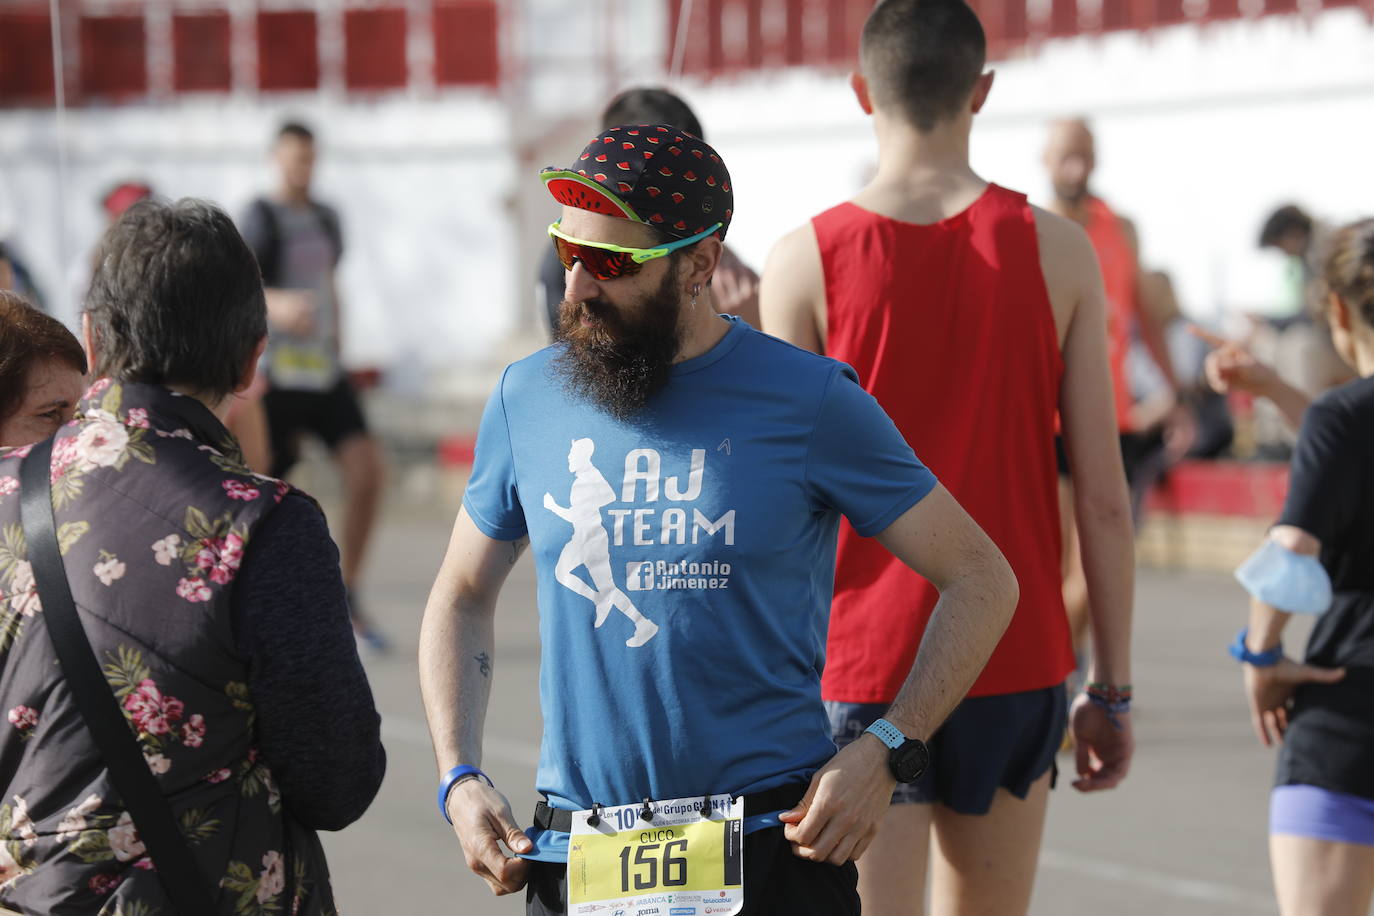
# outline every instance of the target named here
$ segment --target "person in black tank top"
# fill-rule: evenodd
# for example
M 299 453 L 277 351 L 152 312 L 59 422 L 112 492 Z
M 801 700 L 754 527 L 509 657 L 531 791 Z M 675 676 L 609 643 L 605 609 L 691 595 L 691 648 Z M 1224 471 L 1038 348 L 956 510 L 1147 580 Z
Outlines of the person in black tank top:
M 1290 491 L 1281 517 L 1262 548 L 1238 572 L 1252 596 L 1249 626 L 1237 639 L 1231 653 L 1244 662 L 1246 685 L 1256 732 L 1264 745 L 1282 742 L 1271 806 L 1271 863 L 1282 914 L 1363 915 L 1374 897 L 1374 562 L 1374 307 L 1374 218 L 1349 225 L 1336 233 L 1325 267 L 1329 317 L 1336 349 L 1361 377 L 1318 398 L 1306 409 L 1291 468 Z M 1319 612 L 1301 664 L 1283 657 L 1280 636 L 1293 611 Z

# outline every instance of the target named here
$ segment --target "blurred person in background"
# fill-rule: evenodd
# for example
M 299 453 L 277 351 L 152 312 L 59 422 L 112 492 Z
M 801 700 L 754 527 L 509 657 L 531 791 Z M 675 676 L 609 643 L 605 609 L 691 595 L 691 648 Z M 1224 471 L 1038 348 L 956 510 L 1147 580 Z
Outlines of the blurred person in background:
M 651 87 L 635 87 L 621 92 L 608 104 L 600 119 L 602 128 L 618 125 L 643 124 L 671 124 L 700 139 L 706 139 L 699 120 L 684 100 L 666 89 Z M 758 299 L 758 276 L 726 245 L 719 266 L 706 292 L 716 313 L 737 315 L 756 329 L 760 326 Z M 559 306 L 563 299 L 565 270 L 555 254 L 550 250 L 545 253 L 540 265 L 539 283 L 544 298 L 550 333 L 556 333 L 558 326 Z
M 1191 446 L 1193 431 L 1190 412 L 1181 404 L 1179 388 L 1157 310 L 1145 306 L 1150 290 L 1144 288 L 1144 274 L 1140 266 L 1138 234 L 1133 223 L 1117 214 L 1090 186 L 1095 166 L 1095 137 L 1085 120 L 1073 117 L 1052 123 L 1042 158 L 1054 192 L 1050 211 L 1079 223 L 1086 231 L 1101 268 L 1106 297 L 1108 354 L 1111 386 L 1121 449 L 1136 525 L 1147 486 L 1158 476 L 1149 470 L 1160 466 L 1168 455 L 1183 455 Z M 1068 452 L 1059 448 L 1060 510 L 1063 545 L 1063 593 L 1076 647 L 1081 650 L 1086 638 L 1089 616 L 1088 595 L 1073 504 L 1073 462 Z M 1168 408 L 1163 421 L 1144 428 L 1135 426 L 1128 363 L 1133 335 L 1138 335 L 1167 387 Z
M 1260 362 L 1272 368 L 1282 380 L 1310 398 L 1351 378 L 1348 369 L 1333 347 L 1325 320 L 1319 257 L 1324 248 L 1322 228 L 1299 206 L 1287 203 L 1266 217 L 1257 242 L 1261 249 L 1274 249 L 1283 259 L 1282 280 L 1267 308 L 1247 315 L 1252 324 L 1245 344 Z M 1255 436 L 1258 458 L 1286 460 L 1291 454 L 1296 427 L 1285 423 L 1272 402 L 1255 405 Z
M 101 198 L 100 205 L 105 214 L 107 227 L 114 224 L 129 207 L 141 200 L 151 198 L 154 192 L 149 184 L 135 179 L 118 183 L 109 188 Z
M 250 472 L 223 421 L 230 394 L 249 385 L 265 342 L 268 321 L 255 259 L 227 215 L 203 201 L 144 202 L 135 203 L 105 234 L 84 315 L 85 348 L 96 379 L 56 438 L 0 456 L 0 592 L 0 702 L 12 727 L 0 732 L 0 782 L 7 788 L 0 809 L 0 905 L 26 913 L 172 913 L 155 857 L 145 845 L 138 821 L 151 809 L 126 804 L 57 660 L 49 613 L 40 613 L 34 576 L 42 561 L 9 532 L 19 530 L 21 463 L 40 460 L 61 544 L 60 563 L 103 677 L 188 845 L 200 881 L 222 915 L 252 913 L 336 914 L 318 830 L 339 830 L 361 816 L 377 793 L 385 767 L 379 720 L 352 633 L 336 550 L 317 504 L 288 485 Z
M 336 271 L 343 252 L 342 228 L 336 211 L 313 198 L 311 190 L 316 154 L 315 134 L 303 124 L 291 122 L 280 127 L 272 150 L 280 181 L 274 193 L 253 200 L 241 222 L 241 231 L 257 257 L 265 286 L 271 336 L 263 359 L 268 389 L 263 398 L 269 428 L 273 477 L 284 477 L 298 459 L 303 434 L 315 435 L 329 448 L 343 479 L 345 500 L 341 542 L 343 576 L 350 593 L 355 627 L 361 641 L 375 650 L 387 649 L 387 639 L 360 608 L 359 588 L 367 547 L 373 532 L 384 483 L 384 466 L 380 445 L 369 432 L 358 395 L 341 364 L 341 308 Z
M 32 277 L 30 272 L 13 247 L 0 242 L 0 290 L 10 290 L 18 293 L 41 310 L 46 311 L 43 298 Z
M 1204 366 L 1210 347 L 1182 313 L 1171 277 L 1165 271 L 1147 271 L 1142 278 L 1143 307 L 1151 310 L 1153 318 L 1162 328 L 1178 388 L 1177 398 L 1192 414 L 1196 432 L 1186 453 L 1162 451 L 1150 471 L 1156 480 L 1172 464 L 1183 458 L 1217 458 L 1228 449 L 1234 436 L 1234 427 L 1225 398 L 1208 384 Z M 1175 404 L 1175 396 L 1152 358 L 1137 339 L 1131 343 L 1127 370 L 1132 393 L 1132 423 L 1137 428 L 1148 428 L 1165 423 Z
M 1133 554 L 1128 502 L 1111 399 L 1101 275 L 1087 235 L 1075 222 L 1029 205 L 1024 195 L 991 184 L 972 171 L 968 158 L 971 127 L 992 88 L 982 24 L 963 0 L 883 0 L 862 30 L 861 73 L 851 78 L 861 108 L 872 116 L 879 147 L 878 172 L 852 200 L 819 215 L 776 245 L 764 272 L 762 299 L 765 331 L 850 364 L 911 445 L 1006 555 L 1019 581 L 1020 598 L 1012 623 L 971 690 L 931 740 L 932 766 L 919 782 L 897 787 L 877 838 L 859 865 L 865 914 L 909 916 L 923 912 L 930 859 L 932 909 L 937 913 L 1025 913 L 1030 904 L 1046 811 L 1066 718 L 1065 679 L 1075 664 L 1061 590 L 1054 419 L 1062 412 L 1068 449 L 1081 470 L 1068 512 L 1079 514 L 1093 602 L 1094 654 L 1090 689 L 1072 705 L 1072 729 L 1078 741 L 1077 790 L 1111 789 L 1126 776 L 1133 748 L 1129 711 Z M 927 621 L 939 595 L 932 585 L 846 525 L 841 532 L 823 684 L 834 740 L 849 747 L 882 712 L 912 661 L 932 651 Z
M 0 447 L 22 446 L 47 438 L 71 418 L 84 388 L 83 381 L 87 368 L 85 354 L 75 336 L 60 322 L 29 304 L 16 293 L 0 289 Z
M 1374 401 L 1374 220 L 1363 220 L 1335 232 L 1323 270 L 1326 310 L 1335 348 L 1359 378 L 1319 396 L 1305 409 L 1292 461 L 1289 491 L 1282 514 L 1260 549 L 1243 564 L 1236 574 L 1251 596 L 1249 622 L 1230 649 L 1242 664 L 1253 726 L 1263 745 L 1281 744 L 1270 808 L 1270 855 L 1276 891 L 1283 916 L 1365 916 L 1374 897 L 1374 653 Z M 1280 639 L 1293 613 L 1318 614 L 1301 664 L 1286 657 Z M 1229 384 L 1247 386 L 1267 373 L 1227 359 Z

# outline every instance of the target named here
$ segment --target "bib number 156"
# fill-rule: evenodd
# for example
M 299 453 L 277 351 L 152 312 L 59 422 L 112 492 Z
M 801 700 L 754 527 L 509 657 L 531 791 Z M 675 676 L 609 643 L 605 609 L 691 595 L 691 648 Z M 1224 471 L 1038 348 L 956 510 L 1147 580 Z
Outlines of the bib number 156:
M 688 882 L 687 868 L 688 864 L 687 853 L 688 841 L 684 839 L 676 839 L 661 843 L 647 843 L 638 845 L 632 850 L 627 846 L 620 851 L 621 892 L 626 894 L 636 891 L 647 891 L 660 887 L 684 887 Z

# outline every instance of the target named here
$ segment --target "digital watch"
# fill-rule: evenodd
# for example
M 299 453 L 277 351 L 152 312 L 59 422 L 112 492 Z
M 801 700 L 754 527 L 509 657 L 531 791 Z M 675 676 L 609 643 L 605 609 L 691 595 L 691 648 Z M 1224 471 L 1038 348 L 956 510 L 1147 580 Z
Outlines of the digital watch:
M 916 782 L 927 768 L 929 763 L 929 751 L 926 744 L 919 739 L 909 738 L 890 722 L 884 718 L 880 718 L 865 730 L 879 739 L 889 750 L 888 766 L 893 776 L 900 783 L 908 784 Z

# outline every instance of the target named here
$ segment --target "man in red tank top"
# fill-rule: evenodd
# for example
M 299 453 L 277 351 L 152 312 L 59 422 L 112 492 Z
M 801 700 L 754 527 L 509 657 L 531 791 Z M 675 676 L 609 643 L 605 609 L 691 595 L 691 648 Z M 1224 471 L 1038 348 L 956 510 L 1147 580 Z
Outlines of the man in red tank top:
M 1062 413 L 1068 450 L 1079 473 L 1075 508 L 1083 529 L 1094 610 L 1093 698 L 1080 697 L 1070 713 L 1078 744 L 1077 789 L 1108 789 L 1124 777 L 1133 747 L 1128 713 L 1129 639 L 1133 578 L 1132 535 L 1112 402 L 1102 281 L 1091 244 L 1079 225 L 1028 205 L 1024 196 L 988 183 L 970 169 L 968 155 L 971 122 L 992 89 L 981 25 L 963 0 L 882 0 L 862 32 L 861 73 L 851 77 L 860 105 L 873 116 L 880 151 L 877 175 L 853 200 L 825 212 L 779 241 L 764 273 L 761 300 L 764 330 L 851 364 L 906 437 L 1005 553 L 1019 579 L 1020 599 L 1014 620 L 979 680 L 933 741 L 929 776 L 896 794 L 878 838 L 859 863 L 865 914 L 914 914 L 923 911 L 928 857 L 933 855 L 932 901 L 936 912 L 1024 913 L 1029 905 L 1051 775 L 1065 717 L 1064 679 L 1074 665 L 1061 594 L 1054 438 L 1056 413 Z M 847 527 L 841 532 L 823 688 L 838 743 L 871 740 L 864 728 L 891 701 L 902 670 L 921 649 L 941 585 L 906 573 L 880 555 L 879 547 Z
M 1095 137 L 1085 121 L 1075 118 L 1052 123 L 1043 159 L 1055 195 L 1050 210 L 1083 226 L 1092 244 L 1102 270 L 1107 304 L 1108 350 L 1113 396 L 1124 466 L 1131 493 L 1133 518 L 1138 522 L 1145 492 L 1158 478 L 1167 463 L 1166 441 L 1174 453 L 1181 455 L 1193 435 L 1194 420 L 1177 399 L 1178 386 L 1157 308 L 1146 308 L 1151 294 L 1140 266 L 1138 234 L 1133 222 L 1117 213 L 1089 188 L 1096 161 Z M 1074 503 L 1067 457 L 1060 442 L 1058 450 L 1063 557 L 1063 595 L 1076 648 L 1083 643 L 1088 623 L 1088 595 L 1074 514 L 1066 509 Z M 1128 378 L 1127 360 L 1135 334 L 1145 346 L 1174 395 L 1174 407 L 1163 424 L 1138 418 Z

